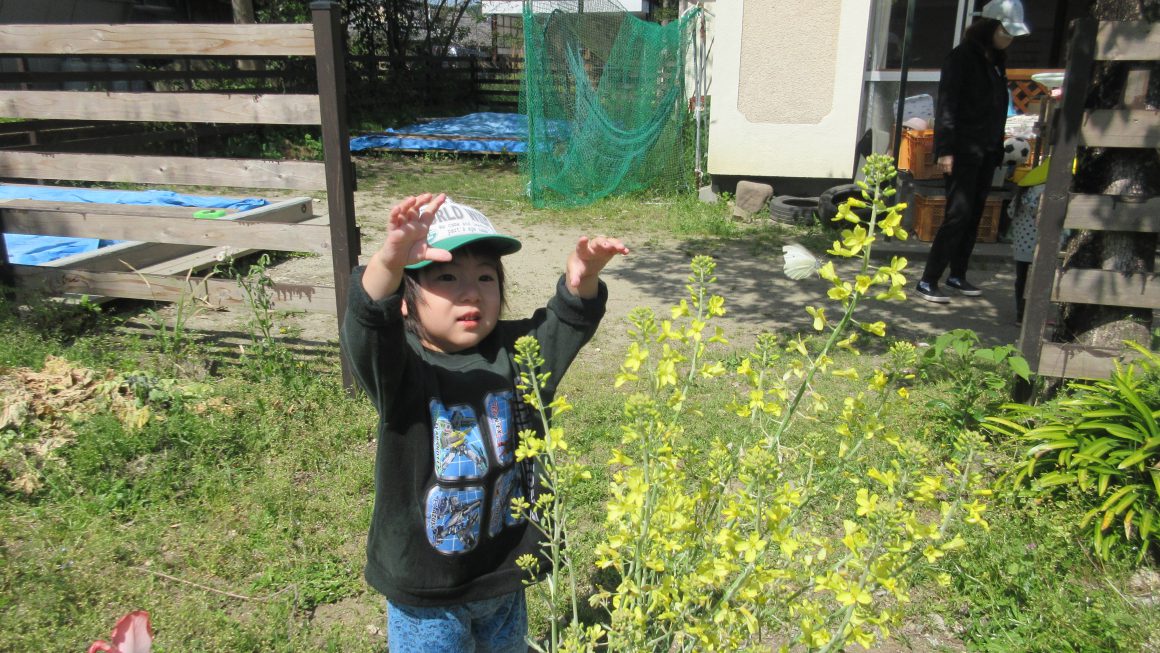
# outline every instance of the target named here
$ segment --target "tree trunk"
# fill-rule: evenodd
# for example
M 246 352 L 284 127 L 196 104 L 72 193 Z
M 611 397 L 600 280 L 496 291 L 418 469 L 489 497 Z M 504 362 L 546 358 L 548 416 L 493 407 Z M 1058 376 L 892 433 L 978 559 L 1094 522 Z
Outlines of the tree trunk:
M 1087 148 L 1078 157 L 1075 184 L 1076 192 L 1115 195 L 1126 201 L 1140 200 L 1160 194 L 1160 158 L 1155 150 L 1107 148 Z M 1156 234 L 1113 232 L 1084 232 L 1074 235 L 1065 248 L 1063 267 L 1091 268 L 1124 272 L 1151 272 L 1155 269 Z M 1119 348 L 1125 339 L 1145 344 L 1149 343 L 1153 314 L 1152 310 L 1071 303 L 1063 307 L 1062 339 L 1075 341 L 1086 345 Z M 1085 106 L 1090 109 L 1127 108 L 1155 108 L 1160 105 L 1160 67 L 1154 62 L 1131 64 L 1112 62 L 1097 65 Z M 1137 21 L 1160 21 L 1160 0 L 1093 0 L 1090 14 L 1098 20 Z
M 251 24 L 256 22 L 255 14 L 253 4 L 253 0 L 231 0 L 233 20 L 234 24 Z M 257 70 L 258 66 L 256 61 L 249 59 L 239 59 L 237 65 L 239 70 Z
M 233 20 L 234 24 L 249 24 L 255 22 L 255 14 L 253 6 L 253 0 L 231 0 Z

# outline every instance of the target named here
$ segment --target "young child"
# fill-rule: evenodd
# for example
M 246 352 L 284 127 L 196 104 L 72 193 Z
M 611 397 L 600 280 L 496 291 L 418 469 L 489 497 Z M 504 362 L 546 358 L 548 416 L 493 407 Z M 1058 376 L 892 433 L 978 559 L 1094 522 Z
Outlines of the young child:
M 1009 232 L 1012 240 L 1012 250 L 1016 273 L 1014 281 L 1016 326 L 1022 325 L 1025 302 L 1025 290 L 1027 277 L 1033 260 L 1037 239 L 1037 220 L 1039 204 L 1045 187 L 1046 177 L 1050 159 L 1046 159 L 1040 165 L 1026 173 L 1017 184 L 1017 190 L 1008 207 L 1011 224 Z
M 519 431 L 540 427 L 515 388 L 518 377 L 513 348 L 518 337 L 531 334 L 539 340 L 549 377 L 546 402 L 579 350 L 594 333 L 604 313 L 607 291 L 598 274 L 613 257 L 629 251 L 617 238 L 580 238 L 548 305 L 524 320 L 499 320 L 504 301 L 504 272 L 501 257 L 521 249 L 519 240 L 497 233 L 482 212 L 427 193 L 404 200 L 391 209 L 385 242 L 365 266 L 355 269 L 341 339 L 343 352 L 379 414 L 375 500 L 367 547 L 366 579 L 388 599 L 388 640 L 391 651 L 417 652 L 454 651 L 526 652 L 527 619 L 523 587 L 528 575 L 514 563 L 522 554 L 540 554 L 538 530 L 512 517 L 511 498 L 528 495 L 535 476 L 514 458 Z

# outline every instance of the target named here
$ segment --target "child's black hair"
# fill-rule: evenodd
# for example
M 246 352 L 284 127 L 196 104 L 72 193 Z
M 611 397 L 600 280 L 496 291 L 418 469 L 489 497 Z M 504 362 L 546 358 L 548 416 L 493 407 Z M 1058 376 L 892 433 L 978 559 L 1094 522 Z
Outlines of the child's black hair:
M 502 260 L 495 246 L 486 241 L 467 244 L 453 251 L 453 257 L 464 255 L 492 260 L 495 264 L 499 286 L 501 311 L 507 309 L 506 298 L 506 276 Z M 404 320 L 405 328 L 417 336 L 422 337 L 421 328 L 418 317 L 418 309 L 419 275 L 424 269 L 405 269 L 403 284 L 403 300 L 407 308 L 407 314 Z M 439 263 L 431 263 L 428 267 L 440 265 Z

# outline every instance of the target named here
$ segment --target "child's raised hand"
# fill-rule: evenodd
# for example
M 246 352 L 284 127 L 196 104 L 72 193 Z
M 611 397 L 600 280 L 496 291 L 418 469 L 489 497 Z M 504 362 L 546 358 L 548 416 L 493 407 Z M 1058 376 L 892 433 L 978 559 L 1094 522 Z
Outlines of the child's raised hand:
M 566 282 L 572 292 L 582 297 L 593 297 L 596 293 L 599 273 L 615 255 L 627 255 L 630 251 L 619 239 L 601 236 L 591 239 L 583 235 L 578 241 L 576 248 L 570 255 L 566 267 Z
M 392 207 L 388 221 L 386 238 L 377 255 L 388 269 L 399 270 L 408 265 L 427 260 L 439 262 L 446 262 L 452 259 L 451 253 L 445 250 L 429 247 L 427 243 L 427 235 L 436 212 L 446 198 L 444 194 L 435 195 L 427 193 L 414 197 L 408 197 Z

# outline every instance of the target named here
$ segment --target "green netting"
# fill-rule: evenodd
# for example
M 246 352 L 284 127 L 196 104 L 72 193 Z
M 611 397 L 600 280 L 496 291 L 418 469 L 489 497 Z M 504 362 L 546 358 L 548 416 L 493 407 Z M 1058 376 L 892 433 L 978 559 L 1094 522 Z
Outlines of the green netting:
M 569 7 L 548 13 L 532 13 L 532 2 L 524 2 L 525 78 L 521 93 L 520 111 L 528 117 L 528 147 L 521 164 L 528 179 L 527 192 L 536 206 L 585 205 L 605 196 L 647 189 L 659 192 L 674 192 L 691 186 L 692 159 L 684 156 L 683 133 L 688 112 L 684 94 L 687 46 L 691 41 L 694 11 L 664 26 L 635 18 L 616 3 L 605 0 L 583 0 L 565 3 L 534 3 Z

